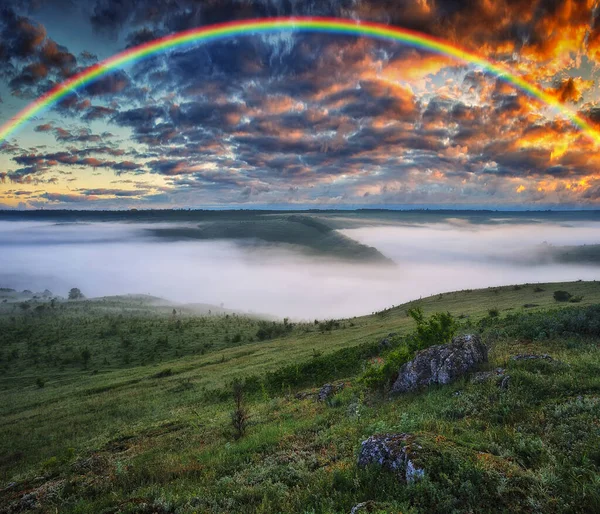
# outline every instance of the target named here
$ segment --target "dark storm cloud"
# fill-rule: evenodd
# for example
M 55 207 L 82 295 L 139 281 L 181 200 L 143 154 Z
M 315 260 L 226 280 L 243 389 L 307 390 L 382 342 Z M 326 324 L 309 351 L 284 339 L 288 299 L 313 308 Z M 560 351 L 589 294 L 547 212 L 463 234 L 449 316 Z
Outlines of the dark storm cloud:
M 35 167 L 38 171 L 47 169 L 54 166 L 59 165 L 77 166 L 97 168 L 107 168 L 112 170 L 119 174 L 125 172 L 137 171 L 143 168 L 143 165 L 132 161 L 117 161 L 80 156 L 77 152 L 62 151 L 42 154 L 24 154 L 12 157 L 13 161 L 22 166 Z
M 119 93 L 128 87 L 131 83 L 129 76 L 123 70 L 118 70 L 106 74 L 90 83 L 85 85 L 81 90 L 81 95 L 91 96 L 95 96 Z
M 34 98 L 50 88 L 53 82 L 48 80 L 52 76 L 55 80 L 61 81 L 73 74 L 77 68 L 77 59 L 66 47 L 61 45 L 49 37 L 45 27 L 40 23 L 15 11 L 15 4 L 0 2 L 0 75 L 10 78 L 8 84 L 13 95 L 22 98 Z
M 90 106 L 85 112 L 82 116 L 82 119 L 86 121 L 92 121 L 100 119 L 104 119 L 112 116 L 116 113 L 116 109 L 111 108 L 103 106 Z

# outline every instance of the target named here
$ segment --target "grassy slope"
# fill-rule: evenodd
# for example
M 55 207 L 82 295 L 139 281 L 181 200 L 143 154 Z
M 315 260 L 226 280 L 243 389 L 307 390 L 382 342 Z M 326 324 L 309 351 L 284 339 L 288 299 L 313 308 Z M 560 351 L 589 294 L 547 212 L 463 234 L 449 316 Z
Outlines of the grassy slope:
M 438 435 L 447 447 L 447 461 L 478 459 L 476 450 L 485 455 L 478 474 L 493 484 L 501 475 L 524 476 L 526 493 L 507 490 L 507 495 L 525 495 L 523 502 L 543 502 L 542 485 L 551 491 L 552 480 L 560 480 L 560 465 L 542 434 L 529 435 L 558 412 L 553 430 L 558 436 L 575 426 L 561 427 L 560 414 L 573 400 L 583 404 L 576 409 L 582 423 L 591 415 L 596 425 L 584 426 L 580 441 L 598 433 L 599 360 L 597 342 L 569 346 L 564 340 L 539 345 L 505 337 L 494 346 L 491 365 L 507 364 L 507 356 L 524 350 L 550 352 L 572 368 L 538 369 L 510 364 L 516 386 L 505 399 L 488 386 L 457 385 L 387 402 L 369 398 L 356 384 L 346 390 L 332 407 L 282 396 L 254 398 L 251 408 L 253 425 L 247 438 L 233 444 L 228 430 L 229 405 L 212 394 L 236 377 L 260 374 L 296 362 L 309 361 L 315 350 L 327 353 L 353 345 L 376 341 L 391 331 L 405 333 L 413 328 L 404 305 L 369 316 L 342 321 L 338 329 L 323 332 L 314 324 L 298 325 L 284 338 L 261 342 L 249 341 L 258 326 L 256 320 L 229 316 L 196 317 L 184 311 L 178 316 L 185 329 L 181 332 L 169 309 L 139 306 L 119 318 L 120 304 L 109 310 L 99 302 L 70 302 L 53 315 L 13 314 L 11 305 L 3 305 L 2 323 L 48 328 L 58 322 L 70 335 L 56 347 L 71 346 L 73 355 L 86 345 L 93 355 L 86 371 L 77 359 L 48 367 L 41 356 L 36 366 L 27 351 L 34 336 L 22 334 L 2 343 L 3 357 L 0 384 L 3 400 L 0 406 L 0 484 L 20 480 L 18 491 L 33 489 L 41 484 L 27 481 L 41 474 L 46 485 L 56 482 L 63 511 L 94 511 L 117 506 L 123 511 L 135 511 L 141 500 L 163 504 L 177 506 L 183 511 L 260 511 L 262 504 L 267 511 L 348 511 L 352 504 L 375 496 L 400 506 L 417 497 L 425 509 L 432 494 L 440 495 L 439 503 L 451 509 L 454 496 L 434 490 L 409 493 L 384 477 L 374 478 L 355 469 L 355 453 L 361 439 L 378 431 L 409 431 L 421 434 L 425 448 Z M 494 308 L 503 315 L 557 306 L 551 292 L 561 288 L 584 298 L 577 306 L 600 303 L 600 282 L 533 285 L 448 293 L 418 301 L 427 313 L 447 310 L 463 319 L 464 324 L 475 323 Z M 128 364 L 124 363 L 121 336 L 132 326 L 139 327 L 128 336 L 137 352 Z M 528 475 L 533 464 L 546 466 L 548 485 Z M 148 353 L 146 328 L 151 330 L 155 362 L 140 365 Z M 157 350 L 154 341 L 169 335 L 170 347 Z M 225 334 L 242 332 L 242 340 L 236 343 L 225 339 Z M 596 457 L 588 452 L 588 464 L 576 462 L 588 473 Z M 21 357 L 8 362 L 5 355 L 16 347 Z M 100 338 L 97 334 L 117 323 L 113 334 Z M 593 479 L 581 479 L 582 495 Z M 45 378 L 45 388 L 36 388 L 36 377 Z M 15 493 L 7 491 L 0 500 L 8 503 Z M 515 437 L 515 430 L 527 430 L 527 438 Z M 92 456 L 95 460 L 86 469 L 81 463 Z M 465 395 L 452 396 L 457 389 L 465 390 Z M 465 499 L 472 501 L 473 494 L 465 490 Z M 556 500 L 556 511 L 567 508 Z M 538 409 L 536 405 L 548 397 L 548 402 Z

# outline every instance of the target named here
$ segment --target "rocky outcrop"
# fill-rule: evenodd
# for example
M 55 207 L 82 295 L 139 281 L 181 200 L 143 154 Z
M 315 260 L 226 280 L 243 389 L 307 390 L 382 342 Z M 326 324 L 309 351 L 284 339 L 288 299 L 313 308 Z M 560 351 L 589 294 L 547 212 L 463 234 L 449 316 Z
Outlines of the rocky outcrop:
M 319 391 L 317 395 L 317 401 L 323 402 L 332 396 L 336 394 L 344 388 L 344 382 L 336 384 L 325 384 Z
M 329 383 L 324 385 L 317 391 L 304 391 L 300 392 L 295 395 L 296 398 L 302 400 L 311 398 L 315 399 L 320 402 L 324 402 L 325 401 L 339 392 L 343 389 L 345 385 L 342 381 L 338 383 L 334 384 Z
M 358 466 L 363 467 L 370 465 L 376 465 L 393 472 L 397 474 L 401 480 L 407 483 L 411 483 L 423 477 L 425 472 L 417 465 L 415 461 L 418 457 L 418 451 L 421 450 L 421 446 L 415 443 L 413 435 L 404 433 L 399 434 L 385 434 L 373 435 L 361 443 L 361 448 L 358 460 Z
M 475 373 L 471 376 L 471 383 L 478 384 L 486 382 L 493 379 L 502 379 L 505 375 L 505 368 L 496 368 L 495 370 L 489 371 L 483 371 Z
M 365 501 L 367 502 L 362 502 L 356 505 L 351 509 L 350 514 L 360 514 L 374 512 L 378 511 L 377 504 L 373 501 Z
M 380 352 L 387 350 L 391 348 L 393 343 L 393 340 L 397 335 L 398 334 L 395 332 L 389 333 L 386 337 L 379 341 L 378 348 Z
M 502 389 L 507 389 L 509 384 L 510 379 L 510 375 L 507 375 L 504 368 L 496 368 L 495 370 L 489 371 L 485 371 L 474 373 L 471 377 L 471 383 L 477 384 L 481 384 L 493 380 L 495 380 L 497 386 Z
M 395 394 L 413 391 L 425 386 L 436 384 L 447 384 L 462 376 L 477 365 L 487 360 L 487 349 L 478 335 L 462 335 L 454 338 L 450 344 L 433 346 L 417 353 L 415 357 L 401 367 L 397 378 L 392 387 L 391 392 Z

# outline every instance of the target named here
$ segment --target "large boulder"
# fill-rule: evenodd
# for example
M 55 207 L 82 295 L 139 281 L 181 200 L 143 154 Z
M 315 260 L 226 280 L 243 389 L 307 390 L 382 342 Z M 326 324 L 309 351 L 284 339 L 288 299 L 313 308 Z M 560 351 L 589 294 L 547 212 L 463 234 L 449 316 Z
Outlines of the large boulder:
M 361 443 L 361 448 L 358 460 L 358 466 L 363 467 L 370 465 L 377 465 L 395 473 L 406 483 L 411 483 L 423 477 L 425 472 L 416 464 L 415 459 L 418 459 L 418 451 L 422 449 L 421 446 L 415 443 L 413 435 L 404 433 L 398 434 L 383 434 L 373 435 Z
M 477 365 L 487 360 L 487 349 L 478 335 L 462 335 L 454 338 L 450 344 L 433 346 L 417 353 L 414 358 L 401 367 L 397 378 L 392 387 L 391 392 L 395 394 L 409 392 L 433 384 L 447 384 L 462 376 Z

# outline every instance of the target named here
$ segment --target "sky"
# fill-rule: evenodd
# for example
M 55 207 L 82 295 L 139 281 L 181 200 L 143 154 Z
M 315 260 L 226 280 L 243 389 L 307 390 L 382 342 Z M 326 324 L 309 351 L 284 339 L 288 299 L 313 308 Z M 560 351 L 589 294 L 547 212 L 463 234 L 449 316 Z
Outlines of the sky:
M 597 208 L 600 202 L 600 155 L 598 146 L 560 113 L 479 68 L 393 42 L 340 35 L 284 32 L 270 35 L 246 35 L 169 51 L 110 73 L 32 119 L 0 145 L 0 208 L 126 209 L 131 208 L 381 207 L 412 206 L 515 208 Z M 600 60 L 600 8 L 592 0 L 257 0 L 67 0 L 0 0 L 0 125 L 49 89 L 80 71 L 127 48 L 183 30 L 231 20 L 278 16 L 325 16 L 382 22 L 435 36 L 505 66 L 570 107 L 600 131 L 600 96 L 597 82 Z

